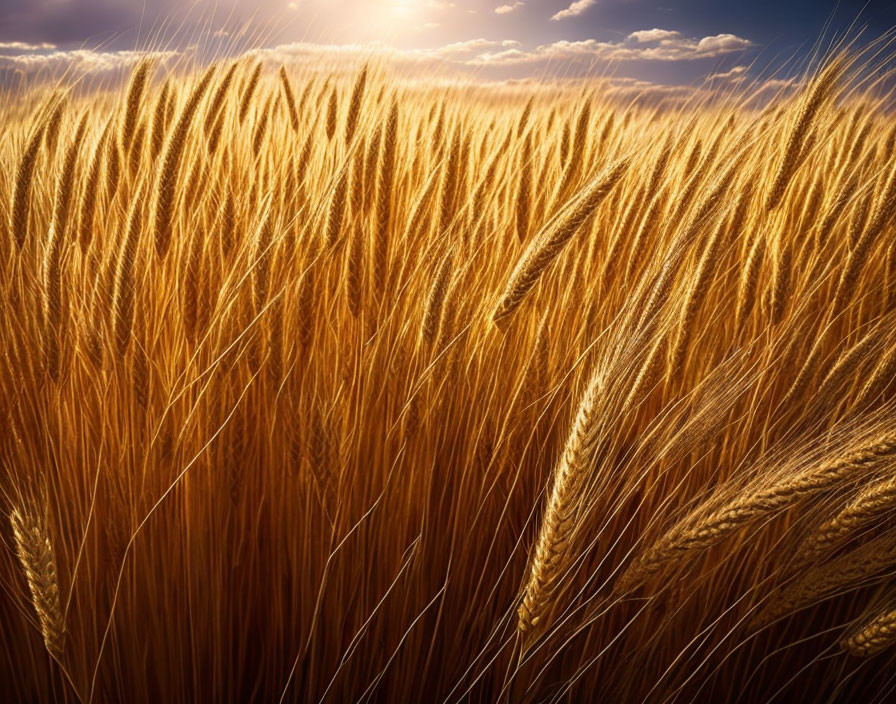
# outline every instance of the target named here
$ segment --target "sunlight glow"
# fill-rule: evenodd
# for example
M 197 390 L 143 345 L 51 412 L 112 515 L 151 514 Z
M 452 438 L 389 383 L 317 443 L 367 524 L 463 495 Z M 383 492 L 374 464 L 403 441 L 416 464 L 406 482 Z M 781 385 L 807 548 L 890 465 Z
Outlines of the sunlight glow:
M 421 7 L 421 3 L 414 0 L 394 0 L 392 3 L 391 10 L 393 14 L 402 17 L 410 17 L 417 14 Z

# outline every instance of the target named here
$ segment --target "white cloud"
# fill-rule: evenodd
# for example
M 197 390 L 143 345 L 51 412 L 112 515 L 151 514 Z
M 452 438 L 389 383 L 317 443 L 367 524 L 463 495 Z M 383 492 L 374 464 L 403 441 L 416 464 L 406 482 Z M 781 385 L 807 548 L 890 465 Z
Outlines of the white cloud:
M 524 6 L 524 2 L 522 0 L 515 2 L 509 4 L 505 4 L 495 8 L 494 12 L 497 14 L 507 14 L 511 13 L 520 8 Z
M 56 45 L 48 43 L 33 44 L 15 41 L 16 42 L 0 42 L 0 52 L 6 52 L 8 51 L 17 52 L 44 51 L 56 49 Z
M 632 40 L 639 43 L 645 43 L 676 39 L 681 37 L 680 32 L 655 28 L 650 30 L 643 30 L 634 32 L 628 35 L 628 39 Z
M 550 19 L 556 21 L 571 17 L 577 16 L 583 13 L 591 7 L 597 4 L 597 0 L 577 0 L 571 4 L 568 8 L 557 13 Z
M 500 48 L 506 48 L 520 45 L 519 42 L 511 40 L 496 41 L 482 38 L 449 44 L 433 50 L 421 50 L 424 53 L 447 58 L 463 56 Z
M 163 67 L 167 62 L 176 59 L 179 53 L 171 51 L 159 51 L 149 52 L 127 51 L 103 52 L 88 50 L 78 50 L 66 51 L 54 50 L 47 53 L 25 53 L 10 55 L 0 55 L 0 86 L 4 76 L 17 75 L 23 81 L 27 76 L 39 82 L 44 79 L 50 79 L 64 75 L 71 80 L 82 78 L 98 79 L 102 81 L 124 77 L 137 62 L 146 56 L 155 59 L 157 67 Z
M 737 65 L 728 70 L 728 71 L 715 73 L 708 75 L 705 80 L 708 81 L 714 81 L 719 80 L 732 82 L 741 81 L 747 76 L 748 67 L 744 65 Z
M 632 33 L 620 42 L 599 42 L 595 40 L 571 41 L 562 40 L 551 44 L 541 45 L 531 50 L 516 49 L 512 51 L 482 52 L 475 60 L 482 65 L 518 64 L 534 64 L 548 61 L 569 62 L 586 60 L 591 62 L 638 61 L 655 61 L 670 62 L 712 58 L 743 50 L 754 45 L 750 41 L 730 34 L 717 35 L 700 39 L 684 37 L 680 33 L 656 29 Z
M 720 34 L 701 39 L 698 45 L 699 50 L 706 53 L 724 53 L 746 49 L 753 44 L 749 41 L 731 34 Z

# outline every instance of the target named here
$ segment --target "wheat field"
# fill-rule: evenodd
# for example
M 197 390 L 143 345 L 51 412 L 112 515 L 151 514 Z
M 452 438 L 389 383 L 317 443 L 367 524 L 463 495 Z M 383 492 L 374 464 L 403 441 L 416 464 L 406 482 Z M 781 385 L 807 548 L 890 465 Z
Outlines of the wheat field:
M 797 86 L 757 105 L 749 93 L 705 95 L 672 106 L 612 100 L 589 80 L 505 93 L 396 81 L 376 57 L 346 73 L 310 74 L 248 56 L 170 69 L 145 58 L 123 84 L 87 89 L 63 80 L 8 93 L 0 111 L 0 536 L 0 681 L 9 701 L 525 702 L 605 701 L 885 701 L 893 695 L 896 630 L 896 238 L 896 124 L 867 51 L 846 50 L 819 57 Z

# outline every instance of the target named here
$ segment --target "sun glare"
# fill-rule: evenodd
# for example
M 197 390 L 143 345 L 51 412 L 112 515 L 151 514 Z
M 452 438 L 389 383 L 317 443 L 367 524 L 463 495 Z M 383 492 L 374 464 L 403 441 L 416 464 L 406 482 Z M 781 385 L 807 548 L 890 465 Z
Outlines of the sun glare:
M 401 17 L 410 17 L 416 14 L 420 8 L 420 3 L 415 0 L 393 0 L 391 7 L 392 14 Z

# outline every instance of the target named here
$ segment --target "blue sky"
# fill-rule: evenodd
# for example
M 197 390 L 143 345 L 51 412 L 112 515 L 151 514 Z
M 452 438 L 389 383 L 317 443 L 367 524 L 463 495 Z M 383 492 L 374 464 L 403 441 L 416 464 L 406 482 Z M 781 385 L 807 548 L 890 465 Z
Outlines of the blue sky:
M 267 46 L 359 44 L 375 42 L 401 50 L 416 61 L 427 59 L 478 72 L 509 76 L 556 72 L 567 74 L 605 72 L 659 82 L 690 82 L 706 74 L 721 73 L 758 61 L 807 54 L 830 20 L 828 37 L 856 22 L 867 27 L 867 37 L 876 37 L 896 25 L 896 1 L 759 0 L 752 2 L 730 0 L 254 0 L 33 0 L 0 0 L 0 61 L 37 64 L 46 54 L 60 60 L 63 53 L 74 49 L 109 52 L 165 43 L 172 49 L 218 31 L 220 38 L 251 21 L 257 29 L 254 38 Z

